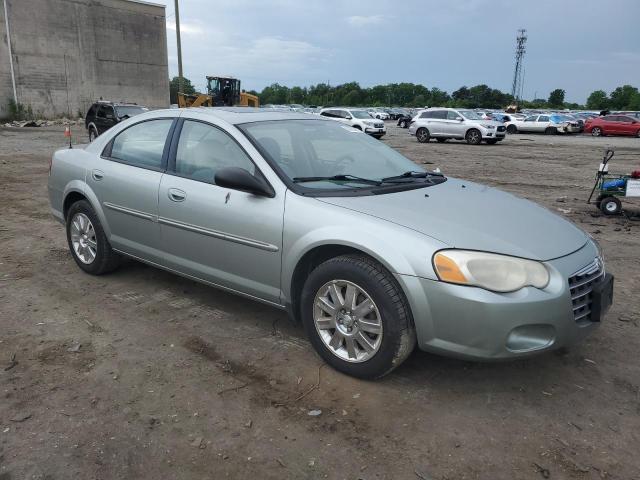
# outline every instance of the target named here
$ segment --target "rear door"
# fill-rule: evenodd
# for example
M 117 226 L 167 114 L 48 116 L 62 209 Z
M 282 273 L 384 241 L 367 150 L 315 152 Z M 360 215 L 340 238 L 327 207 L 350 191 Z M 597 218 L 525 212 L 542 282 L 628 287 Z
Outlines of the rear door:
M 280 303 L 280 277 L 284 204 L 284 193 L 278 193 L 272 198 L 218 186 L 215 182 L 216 170 L 227 167 L 240 167 L 258 176 L 262 174 L 238 139 L 217 124 L 186 118 L 179 123 L 172 146 L 168 171 L 162 179 L 159 192 L 159 221 L 163 247 L 169 267 L 186 274 L 232 290 L 275 303 Z
M 430 124 L 429 131 L 432 136 L 447 136 L 447 110 L 435 110 L 430 112 L 431 114 Z
M 536 123 L 538 119 L 538 115 L 533 115 L 526 117 L 523 122 L 518 123 L 518 128 L 520 131 L 531 132 L 535 132 L 536 130 Z
M 113 107 L 109 105 L 100 105 L 97 112 L 96 121 L 96 125 L 99 135 L 103 133 L 113 126 L 115 123 L 115 113 Z
M 619 133 L 627 135 L 636 135 L 636 134 L 640 128 L 639 124 L 632 118 L 628 116 L 619 116 L 620 121 L 619 122 Z
M 143 259 L 161 263 L 159 227 L 157 222 L 158 212 L 158 191 L 161 178 L 165 169 L 170 135 L 174 125 L 174 118 L 167 117 L 143 121 L 130 126 L 121 132 L 108 143 L 100 157 L 95 157 L 88 166 L 86 182 L 98 198 L 105 216 L 109 231 L 109 241 L 114 248 Z

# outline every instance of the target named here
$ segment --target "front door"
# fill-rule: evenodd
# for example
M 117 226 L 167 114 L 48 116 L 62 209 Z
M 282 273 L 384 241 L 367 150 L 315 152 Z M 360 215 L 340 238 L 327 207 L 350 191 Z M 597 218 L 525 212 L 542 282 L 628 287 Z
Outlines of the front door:
M 215 171 L 227 167 L 241 167 L 256 175 L 261 174 L 248 155 L 227 132 L 211 124 L 193 120 L 185 120 L 182 124 L 174 158 L 170 158 L 169 169 L 162 179 L 159 194 L 159 222 L 163 246 L 168 264 L 171 268 L 191 276 L 274 303 L 280 303 L 280 279 L 284 194 L 271 198 L 222 187 L 215 185 Z
M 173 118 L 166 118 L 140 122 L 122 131 L 109 143 L 100 157 L 93 157 L 87 171 L 87 183 L 98 199 L 105 217 L 110 243 L 116 249 L 157 263 L 161 259 L 158 222 L 158 191 L 168 152 L 168 139 L 173 123 Z

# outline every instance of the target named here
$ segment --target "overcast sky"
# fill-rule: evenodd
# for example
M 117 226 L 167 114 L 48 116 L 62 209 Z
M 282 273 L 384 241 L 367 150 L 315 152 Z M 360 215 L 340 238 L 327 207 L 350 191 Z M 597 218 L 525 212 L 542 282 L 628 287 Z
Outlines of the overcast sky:
M 364 86 L 406 81 L 423 84 L 430 88 L 436 86 L 450 93 L 463 85 L 471 86 L 483 83 L 506 92 L 510 92 L 514 65 L 515 38 L 518 28 L 526 28 L 529 36 L 525 58 L 524 99 L 545 98 L 555 88 L 565 88 L 567 101 L 583 103 L 590 92 L 597 89 L 610 90 L 625 83 L 640 87 L 640 0 L 456 0 L 448 2 L 437 0 L 180 0 L 184 75 L 203 90 L 205 75 L 231 75 L 241 79 L 243 88 L 259 90 L 274 82 L 289 86 L 305 86 L 328 81 L 333 85 L 355 80 Z M 155 0 L 166 4 L 170 76 L 178 75 L 173 0 Z

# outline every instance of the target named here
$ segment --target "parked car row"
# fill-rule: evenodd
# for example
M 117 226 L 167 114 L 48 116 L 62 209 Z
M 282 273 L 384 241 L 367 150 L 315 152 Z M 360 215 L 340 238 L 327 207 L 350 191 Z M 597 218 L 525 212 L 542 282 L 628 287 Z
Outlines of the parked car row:
M 355 108 L 325 108 L 320 111 L 320 115 L 329 118 L 334 119 L 379 139 L 386 134 L 386 130 L 383 120 L 373 118 L 370 113 L 364 110 Z

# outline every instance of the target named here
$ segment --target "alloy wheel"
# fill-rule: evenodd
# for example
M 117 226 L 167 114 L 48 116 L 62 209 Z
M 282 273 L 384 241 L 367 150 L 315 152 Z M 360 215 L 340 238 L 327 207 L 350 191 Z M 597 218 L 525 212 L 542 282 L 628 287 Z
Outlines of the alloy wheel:
M 372 358 L 378 351 L 382 343 L 383 329 L 381 314 L 374 301 L 366 291 L 354 283 L 346 280 L 333 280 L 323 285 L 318 291 L 314 300 L 314 309 L 313 316 L 316 329 L 322 341 L 331 353 L 343 360 L 349 362 L 364 362 Z
M 97 252 L 97 243 L 95 230 L 88 216 L 83 213 L 77 213 L 72 219 L 70 227 L 70 236 L 73 249 L 76 256 L 82 263 L 89 265 L 95 260 Z

